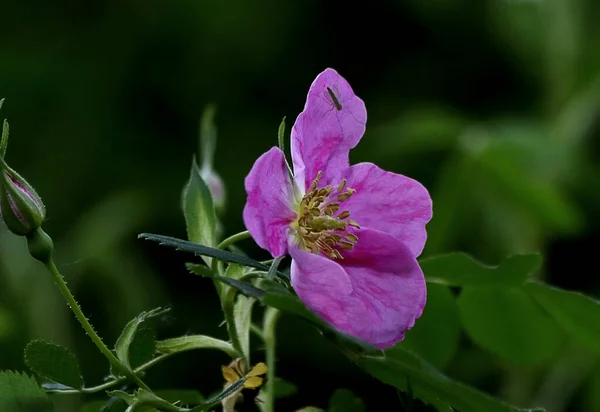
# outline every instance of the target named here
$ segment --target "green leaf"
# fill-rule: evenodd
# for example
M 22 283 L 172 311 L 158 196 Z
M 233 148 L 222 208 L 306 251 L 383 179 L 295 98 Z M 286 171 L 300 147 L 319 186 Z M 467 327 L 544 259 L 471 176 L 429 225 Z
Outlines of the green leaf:
M 461 324 L 458 309 L 455 298 L 447 286 L 429 283 L 427 287 L 427 302 L 423 314 L 412 329 L 406 332 L 406 338 L 398 345 L 413 351 L 437 368 L 443 368 L 454 356 L 458 348 Z M 385 351 L 389 353 L 395 348 Z
M 86 402 L 82 407 L 81 412 L 124 412 L 127 408 L 127 403 L 120 399 L 112 398 L 107 402 L 106 400 L 99 401 Z
M 214 206 L 212 196 L 208 187 L 200 175 L 200 171 L 194 158 L 192 165 L 189 179 L 183 191 L 182 198 L 182 206 L 185 219 L 188 238 L 191 242 L 209 246 L 216 246 L 216 224 L 217 220 Z M 203 256 L 203 260 L 210 266 L 212 262 L 210 258 Z
M 189 271 L 194 274 L 201 276 L 208 277 L 214 277 L 215 273 L 207 266 L 203 264 L 186 263 L 185 265 L 188 270 Z
M 49 412 L 53 411 L 53 406 L 47 395 L 34 379 L 26 375 L 10 371 L 2 371 L 0 374 L 0 411 L 5 412 Z
M 275 378 L 274 393 L 275 398 L 282 398 L 291 396 L 297 393 L 298 389 L 296 385 L 290 382 L 280 378 Z
M 0 158 L 5 158 L 8 143 L 9 131 L 9 125 L 6 119 L 3 122 L 2 134 L 0 140 Z M 0 100 L 0 109 L 1 109 L 4 103 L 5 99 L 3 98 L 1 99 Z
M 230 343 L 204 335 L 191 335 L 168 339 L 156 342 L 156 348 L 158 352 L 165 354 L 172 354 L 190 350 L 203 349 L 216 349 L 224 352 L 233 358 L 235 358 L 239 356 Z
M 270 280 L 274 280 L 277 274 L 278 268 L 281 262 L 285 257 L 285 255 L 281 256 L 274 259 L 270 267 L 268 272 L 267 277 Z
M 62 346 L 46 342 L 42 340 L 34 340 L 27 345 L 25 349 L 25 362 L 32 371 L 43 378 L 77 389 L 81 389 L 84 383 L 76 356 L 67 348 Z
M 4 158 L 6 154 L 8 144 L 9 132 L 9 124 L 7 120 L 6 119 L 3 121 L 2 134 L 0 141 L 0 158 Z
M 553 287 L 545 284 L 534 282 L 529 282 L 524 286 L 527 293 L 552 316 L 554 320 L 568 332 L 572 337 L 596 352 L 600 351 L 600 301 L 576 292 L 572 292 Z
M 350 390 L 346 389 L 339 389 L 334 392 L 331 398 L 329 404 L 328 412 L 363 412 L 366 410 L 363 402 L 360 398 L 355 396 Z
M 281 151 L 285 153 L 285 142 L 284 138 L 285 132 L 285 123 L 286 117 L 284 116 L 279 126 L 278 131 L 278 146 Z
M 482 264 L 463 252 L 456 252 L 423 259 L 419 262 L 428 282 L 443 284 L 449 286 L 517 286 L 523 283 L 529 276 L 533 272 L 540 268 L 542 261 L 541 254 L 532 254 L 514 255 L 507 258 L 498 266 L 490 266 Z
M 147 329 L 139 329 L 136 333 L 129 349 L 129 359 L 132 370 L 152 359 L 156 350 L 156 336 L 154 330 L 145 328 Z
M 175 248 L 177 250 L 194 254 L 197 256 L 208 256 L 224 262 L 235 263 L 265 271 L 266 273 L 270 267 L 263 264 L 244 255 L 234 253 L 198 244 L 188 241 L 167 236 L 143 233 L 138 236 L 140 238 L 156 242 L 163 245 Z
M 468 335 L 477 343 L 510 362 L 520 364 L 538 364 L 548 360 L 557 353 L 563 340 L 563 335 L 555 322 L 543 312 L 541 308 L 520 288 L 471 287 L 464 288 L 458 300 L 458 304 L 463 324 Z
M 432 405 L 441 411 L 448 411 L 457 410 L 461 412 L 510 412 L 543 411 L 543 409 L 521 409 L 507 404 L 473 388 L 449 378 L 408 350 L 400 348 L 394 351 L 393 356 L 378 357 L 372 356 L 365 356 L 358 358 L 357 364 L 370 374 L 383 382 L 393 386 L 404 392 L 409 392 L 409 384 L 412 394 L 423 401 Z
M 100 410 L 100 412 L 126 412 L 128 405 L 123 399 L 115 397 L 111 397 Z M 94 411 L 89 411 L 91 412 L 95 412 L 98 410 L 92 410 Z
M 115 349 L 118 359 L 131 370 L 132 367 L 130 359 L 130 348 L 134 339 L 139 326 L 148 319 L 154 317 L 159 316 L 169 311 L 168 308 L 157 308 L 152 310 L 140 313 L 137 317 L 130 321 L 124 328 L 115 345 Z

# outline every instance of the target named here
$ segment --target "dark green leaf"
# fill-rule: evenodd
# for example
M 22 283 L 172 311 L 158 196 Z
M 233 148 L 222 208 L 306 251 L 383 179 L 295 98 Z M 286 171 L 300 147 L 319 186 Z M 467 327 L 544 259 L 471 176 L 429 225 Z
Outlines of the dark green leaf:
M 494 285 L 511 286 L 517 286 L 523 283 L 529 276 L 533 272 L 540 268 L 542 260 L 540 254 L 513 255 L 507 258 L 498 266 L 488 266 L 476 261 L 465 253 L 457 252 L 423 259 L 419 262 L 428 282 L 444 284 L 450 286 L 490 286 Z
M 215 349 L 220 350 L 235 358 L 239 356 L 230 343 L 207 336 L 199 335 L 192 335 L 169 339 L 156 342 L 156 348 L 158 352 L 165 354 L 169 354 L 182 352 L 190 350 L 201 349 Z
M 458 112 L 454 112 L 442 107 L 432 106 L 423 106 L 409 109 L 404 115 L 393 117 L 392 121 L 375 128 L 372 132 L 371 136 L 373 148 L 380 156 L 387 156 L 392 158 L 409 154 L 432 151 L 453 147 L 460 133 L 468 123 Z
M 156 337 L 155 332 L 151 329 L 139 329 L 136 333 L 129 349 L 129 359 L 132 370 L 152 359 L 156 349 Z
M 265 305 L 273 307 L 287 313 L 291 313 L 304 319 L 320 329 L 321 333 L 326 337 L 347 350 L 359 353 L 377 351 L 377 349 L 363 341 L 335 330 L 304 305 L 300 299 L 295 295 L 289 292 L 282 293 L 278 292 L 269 292 L 264 295 L 262 301 Z
M 358 358 L 357 362 L 359 366 L 378 379 L 403 391 L 408 392 L 407 382 L 410 382 L 410 389 L 413 395 L 421 400 L 434 406 L 441 411 L 449 411 L 456 410 L 462 412 L 509 412 L 542 411 L 542 409 L 522 409 L 511 406 L 486 394 L 459 382 L 452 380 L 412 353 L 401 348 L 397 348 L 391 356 L 382 357 L 366 356 Z
M 266 293 L 261 301 L 266 305 L 271 306 L 284 312 L 291 313 L 301 317 L 316 325 L 322 325 L 325 323 L 319 318 L 302 303 L 298 297 L 290 293 L 285 294 L 281 293 Z
M 268 279 L 272 280 L 276 278 L 278 268 L 281 262 L 285 257 L 286 256 L 281 256 L 274 259 L 268 272 L 267 277 Z
M 260 299 L 265 296 L 265 291 L 256 287 L 251 284 L 247 282 L 224 276 L 215 275 L 212 278 L 236 289 L 243 294 L 249 297 Z
M 510 362 L 521 364 L 536 364 L 549 360 L 560 348 L 562 341 L 563 335 L 555 322 L 543 312 L 541 308 L 520 288 L 471 287 L 473 288 L 464 288 L 458 300 L 458 305 L 465 330 L 474 341 Z
M 525 213 L 529 218 L 550 229 L 564 231 L 571 231 L 581 226 L 581 216 L 579 211 L 571 200 L 554 184 L 543 178 L 537 176 L 526 168 L 516 160 L 520 156 L 513 152 L 524 150 L 518 147 L 511 151 L 503 150 L 504 143 L 498 139 L 490 144 L 484 144 L 485 149 L 477 153 L 474 159 L 478 165 L 478 171 L 486 183 L 486 189 L 495 191 L 497 197 L 512 205 L 519 211 Z
M 360 398 L 355 396 L 350 390 L 346 389 L 339 389 L 334 392 L 330 400 L 328 412 L 362 412 L 366 410 L 363 402 Z
M 99 412 L 126 412 L 128 405 L 123 399 L 115 397 L 111 397 L 107 403 L 101 408 Z M 92 411 L 95 412 L 97 411 Z
M 275 398 L 282 398 L 291 396 L 297 393 L 297 389 L 296 385 L 288 381 L 276 377 L 275 381 L 275 385 L 274 394 Z
M 192 273 L 201 276 L 207 277 L 211 277 L 215 276 L 215 273 L 207 266 L 203 264 L 186 263 L 185 265 L 188 270 Z
M 417 321 L 413 329 L 407 331 L 405 339 L 398 345 L 413 351 L 437 368 L 443 368 L 452 359 L 458 348 L 461 327 L 459 314 L 455 299 L 447 286 L 430 283 L 427 287 L 427 302 L 422 316 Z M 395 350 L 391 347 L 387 352 Z
M 148 319 L 154 317 L 159 316 L 169 311 L 169 309 L 161 308 L 157 308 L 149 311 L 140 313 L 137 317 L 130 321 L 124 328 L 115 345 L 115 349 L 117 356 L 121 362 L 129 368 L 131 368 L 130 353 L 130 348 L 139 326 Z
M 81 374 L 76 356 L 67 348 L 62 346 L 50 343 L 40 340 L 36 340 L 29 343 L 25 349 L 25 361 L 28 367 L 36 374 L 46 379 L 77 389 L 81 389 L 84 383 Z
M 565 291 L 545 284 L 530 282 L 525 285 L 525 291 L 531 296 L 552 316 L 554 320 L 568 332 L 572 337 L 593 350 L 600 351 L 600 301 L 576 292 Z
M 177 250 L 194 254 L 198 256 L 208 256 L 224 262 L 235 263 L 254 268 L 267 272 L 269 267 L 244 255 L 237 254 L 230 252 L 201 245 L 188 241 L 167 236 L 143 233 L 138 236 L 140 238 L 156 242 L 163 245 L 175 248 Z
M 189 240 L 195 243 L 210 246 L 215 246 L 216 242 L 216 238 L 215 234 L 216 228 L 216 216 L 212 197 L 208 187 L 200 175 L 200 171 L 194 158 L 192 164 L 190 177 L 183 191 L 182 202 L 187 231 Z M 203 257 L 209 266 L 212 260 Z
M 49 412 L 53 411 L 53 406 L 47 395 L 34 379 L 24 374 L 21 374 L 10 371 L 4 371 L 0 373 L 0 411 L 5 412 Z

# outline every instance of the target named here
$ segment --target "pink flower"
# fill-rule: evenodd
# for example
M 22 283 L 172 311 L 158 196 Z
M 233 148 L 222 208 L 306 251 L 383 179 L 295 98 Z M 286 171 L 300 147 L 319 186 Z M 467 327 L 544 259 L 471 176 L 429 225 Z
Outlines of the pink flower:
M 416 259 L 423 249 L 426 239 L 425 226 L 432 216 L 432 204 L 428 192 L 420 183 L 404 176 L 385 171 L 370 163 L 349 164 L 349 151 L 357 145 L 365 131 L 366 113 L 364 102 L 354 94 L 349 84 L 334 69 L 326 69 L 314 81 L 310 88 L 304 110 L 298 117 L 291 133 L 291 148 L 294 172 L 290 177 L 283 152 L 275 146 L 256 161 L 244 183 L 248 196 L 243 215 L 245 224 L 257 244 L 277 257 L 290 253 L 292 258 L 291 277 L 292 285 L 304 304 L 338 330 L 383 349 L 399 342 L 421 314 L 426 300 L 425 280 Z

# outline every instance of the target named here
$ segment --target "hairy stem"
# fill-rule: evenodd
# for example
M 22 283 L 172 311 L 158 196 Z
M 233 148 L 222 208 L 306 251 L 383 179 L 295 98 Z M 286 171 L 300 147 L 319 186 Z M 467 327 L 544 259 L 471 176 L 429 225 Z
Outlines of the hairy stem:
M 270 307 L 266 309 L 263 324 L 263 335 L 266 351 L 267 375 L 267 381 L 265 390 L 264 405 L 264 412 L 274 412 L 275 372 L 275 356 L 276 334 L 275 335 L 276 324 L 281 312 L 274 308 Z
M 103 391 L 109 389 L 122 383 L 126 381 L 129 377 L 120 377 L 115 379 L 96 386 L 90 387 L 85 387 L 80 390 L 76 389 L 62 390 L 46 390 L 50 393 L 54 393 L 62 395 L 73 394 L 91 394 Z M 169 357 L 173 355 L 178 352 L 172 352 L 174 353 L 163 354 L 145 363 L 134 369 L 133 373 L 137 374 L 141 373 L 159 363 Z
M 117 371 L 122 373 L 133 380 L 139 387 L 147 390 L 151 390 L 134 372 L 125 367 L 107 346 L 96 332 L 82 311 L 79 305 L 68 287 L 64 278 L 56 266 L 52 258 L 52 254 L 53 246 L 50 237 L 39 228 L 35 233 L 28 237 L 28 242 L 31 256 L 42 262 L 46 266 L 67 303 L 69 307 L 87 334 L 95 345 Z

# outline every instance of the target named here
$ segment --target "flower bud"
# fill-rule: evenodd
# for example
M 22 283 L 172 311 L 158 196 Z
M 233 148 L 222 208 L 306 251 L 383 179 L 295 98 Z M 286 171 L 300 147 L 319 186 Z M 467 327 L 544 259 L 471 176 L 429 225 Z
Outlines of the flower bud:
M 221 213 L 224 211 L 225 206 L 225 202 L 226 196 L 224 183 L 218 174 L 213 170 L 205 165 L 203 165 L 200 171 L 200 175 L 205 182 L 208 187 L 212 197 L 215 209 Z
M 0 169 L 1 173 L 0 188 L 0 215 L 11 232 L 20 236 L 26 236 L 31 234 L 40 228 L 46 213 L 45 207 L 41 199 L 32 187 L 18 174 L 7 165 L 4 160 L 0 158 Z

